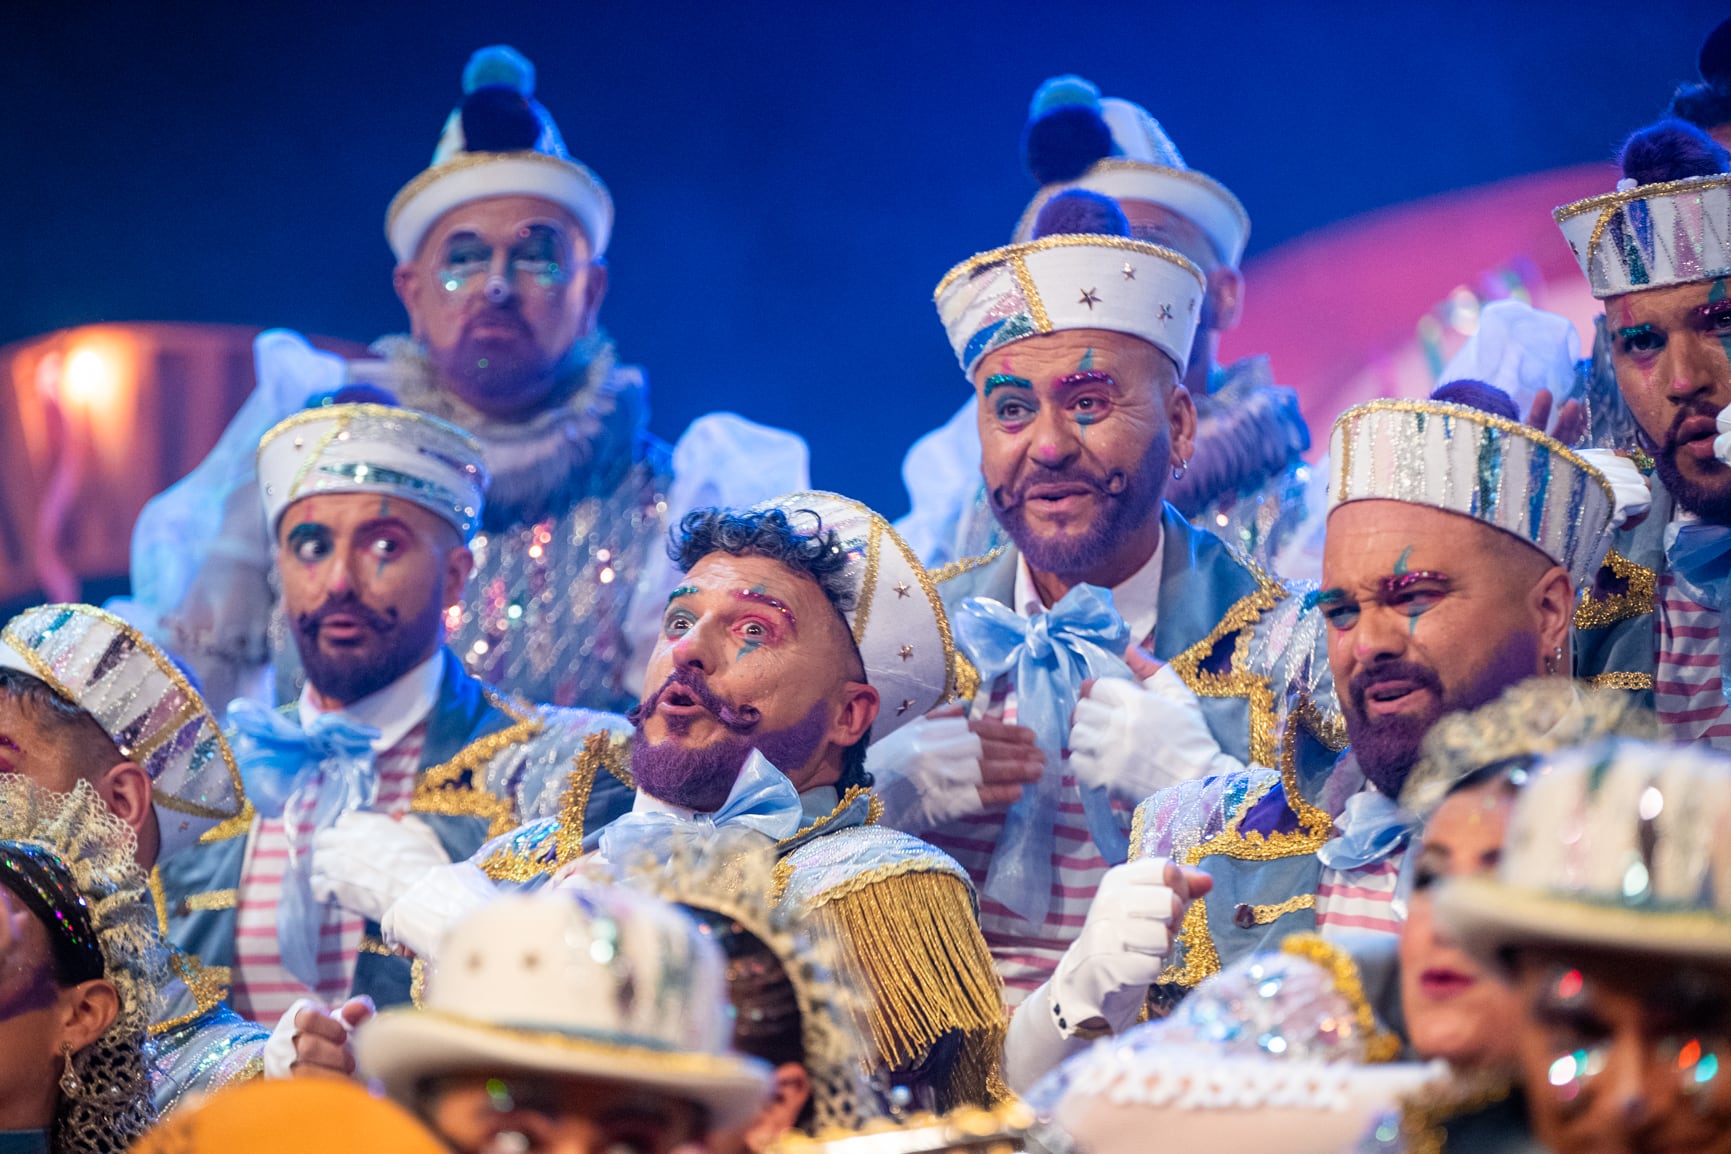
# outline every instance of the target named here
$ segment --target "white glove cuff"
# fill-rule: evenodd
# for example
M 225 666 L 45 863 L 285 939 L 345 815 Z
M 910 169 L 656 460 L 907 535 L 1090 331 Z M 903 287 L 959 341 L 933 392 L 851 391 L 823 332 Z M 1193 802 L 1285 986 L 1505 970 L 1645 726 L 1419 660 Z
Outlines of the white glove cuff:
M 291 1077 L 296 1055 L 295 1042 L 302 1032 L 295 1024 L 300 1013 L 308 1008 L 327 1013 L 327 1008 L 320 1000 L 310 997 L 303 997 L 296 1000 L 279 1019 L 261 1053 L 263 1076 L 268 1079 L 281 1079 Z

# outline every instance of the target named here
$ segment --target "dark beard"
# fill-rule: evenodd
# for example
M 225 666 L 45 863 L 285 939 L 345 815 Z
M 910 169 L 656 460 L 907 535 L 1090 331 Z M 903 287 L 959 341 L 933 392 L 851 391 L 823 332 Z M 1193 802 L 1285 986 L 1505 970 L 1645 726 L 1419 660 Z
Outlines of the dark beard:
M 1405 660 L 1389 660 L 1366 668 L 1351 679 L 1343 709 L 1350 745 L 1362 773 L 1384 795 L 1397 801 L 1408 775 L 1419 760 L 1426 735 L 1443 715 L 1474 709 L 1499 697 L 1507 688 L 1533 675 L 1538 649 L 1537 638 L 1527 634 L 1516 634 L 1508 639 L 1475 683 L 1451 695 L 1446 694 L 1436 672 L 1429 667 Z M 1407 680 L 1430 692 L 1435 706 L 1424 716 L 1369 717 L 1365 707 L 1365 691 L 1372 682 L 1393 679 Z
M 1677 464 L 1677 455 L 1681 447 L 1677 439 L 1678 428 L 1685 419 L 1694 416 L 1717 417 L 1717 410 L 1693 406 L 1686 406 L 1679 409 L 1665 437 L 1664 444 L 1653 453 L 1655 470 L 1667 491 L 1681 508 L 1707 522 L 1720 525 L 1731 525 L 1731 476 L 1727 476 L 1720 485 L 1711 486 L 1684 478 Z
M 731 706 L 713 694 L 698 671 L 677 668 L 662 686 L 626 715 L 638 732 L 631 750 L 631 773 L 638 787 L 661 802 L 702 813 L 714 813 L 725 803 L 751 751 L 755 748 L 773 765 L 785 773 L 803 768 L 821 743 L 827 724 L 826 703 L 820 701 L 798 722 L 783 730 L 757 732 L 762 715 L 750 705 Z M 667 689 L 674 684 L 683 685 L 726 730 L 728 734 L 702 747 L 690 748 L 671 740 L 652 745 L 643 734 L 643 723 Z
M 394 608 L 381 612 L 364 605 L 353 591 L 327 600 L 319 609 L 296 617 L 294 637 L 308 683 L 323 696 L 347 706 L 389 686 L 424 660 L 439 634 L 443 613 L 437 597 L 429 596 L 427 606 L 405 622 Z M 371 652 L 341 649 L 329 653 L 321 649 L 318 639 L 320 622 L 335 614 L 352 615 L 374 634 L 380 644 Z
M 1134 471 L 1116 470 L 1100 478 L 1077 466 L 1050 470 L 1033 464 L 1012 493 L 1000 488 L 990 494 L 993 511 L 1033 571 L 1083 579 L 1098 571 L 1127 539 L 1161 513 L 1170 451 L 1170 436 L 1163 426 Z M 1087 486 L 1101 497 L 1101 507 L 1093 523 L 1080 535 L 1046 539 L 1030 529 L 1025 516 L 1026 493 L 1034 484 L 1074 483 Z

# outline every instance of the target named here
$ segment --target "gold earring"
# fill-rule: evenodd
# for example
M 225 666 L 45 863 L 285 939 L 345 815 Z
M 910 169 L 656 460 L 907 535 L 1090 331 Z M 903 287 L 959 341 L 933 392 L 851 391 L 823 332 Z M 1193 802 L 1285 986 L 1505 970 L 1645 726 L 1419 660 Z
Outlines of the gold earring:
M 64 1069 L 59 1079 L 60 1090 L 67 1098 L 77 1098 L 84 1087 L 74 1067 L 73 1060 L 73 1051 L 70 1043 L 62 1042 L 61 1051 L 64 1063 Z

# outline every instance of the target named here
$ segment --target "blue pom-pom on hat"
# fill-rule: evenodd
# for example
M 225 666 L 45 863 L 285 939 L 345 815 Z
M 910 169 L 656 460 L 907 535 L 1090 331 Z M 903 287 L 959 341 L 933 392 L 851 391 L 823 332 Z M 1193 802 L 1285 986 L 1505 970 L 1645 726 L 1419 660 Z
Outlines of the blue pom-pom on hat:
M 1034 239 L 1063 234 L 1089 234 L 1130 238 L 1130 225 L 1117 202 L 1101 194 L 1081 189 L 1070 189 L 1053 196 L 1041 209 L 1036 219 L 1033 235 Z
M 1022 154 L 1025 168 L 1040 186 L 1077 179 L 1094 163 L 1117 152 L 1109 127 L 1102 113 L 1098 87 L 1078 76 L 1067 75 L 1046 80 L 1038 89 L 1030 105 L 1030 115 L 1022 136 Z
M 1047 79 L 1040 85 L 1031 101 L 1029 115 L 1030 121 L 1063 106 L 1083 106 L 1099 112 L 1101 93 L 1097 86 L 1083 78 L 1072 73 Z
M 533 96 L 535 85 L 535 70 L 532 62 L 511 46 L 502 44 L 482 48 L 473 53 L 463 72 L 463 91 L 467 94 L 487 86 L 501 86 L 509 88 L 526 97 Z

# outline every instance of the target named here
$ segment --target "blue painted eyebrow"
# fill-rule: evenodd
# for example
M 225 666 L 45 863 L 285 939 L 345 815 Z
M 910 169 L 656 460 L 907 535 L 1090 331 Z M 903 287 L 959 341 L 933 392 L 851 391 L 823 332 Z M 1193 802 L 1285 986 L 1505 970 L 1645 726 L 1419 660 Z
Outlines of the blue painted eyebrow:
M 695 594 L 699 592 L 697 588 L 693 586 L 686 585 L 678 587 L 670 593 L 667 600 L 668 604 L 679 598 Z
M 1033 386 L 1031 381 L 1017 376 L 1006 374 L 994 374 L 986 379 L 984 386 L 984 395 L 989 396 L 995 388 L 1005 387 L 1031 390 Z

